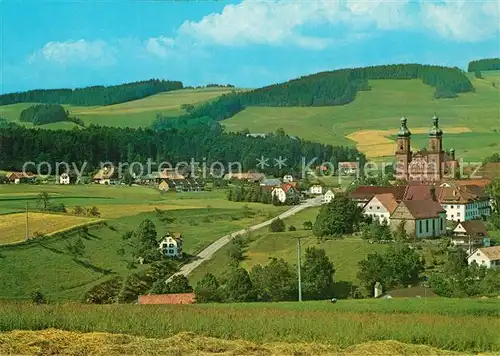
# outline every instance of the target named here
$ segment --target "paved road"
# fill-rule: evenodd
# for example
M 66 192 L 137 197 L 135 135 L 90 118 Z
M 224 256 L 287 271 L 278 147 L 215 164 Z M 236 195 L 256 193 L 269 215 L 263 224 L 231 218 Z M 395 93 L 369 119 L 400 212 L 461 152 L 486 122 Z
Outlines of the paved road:
M 195 269 L 204 262 L 212 258 L 213 254 L 225 245 L 233 238 L 248 232 L 260 229 L 270 224 L 275 218 L 263 222 L 221 237 L 198 254 L 194 260 L 182 266 L 178 272 L 170 277 L 167 281 L 168 282 L 176 275 L 183 275 L 187 276 Z M 279 215 L 279 219 L 283 219 L 289 217 L 307 208 L 321 205 L 321 197 L 318 198 L 310 199 L 300 204 L 295 206 Z

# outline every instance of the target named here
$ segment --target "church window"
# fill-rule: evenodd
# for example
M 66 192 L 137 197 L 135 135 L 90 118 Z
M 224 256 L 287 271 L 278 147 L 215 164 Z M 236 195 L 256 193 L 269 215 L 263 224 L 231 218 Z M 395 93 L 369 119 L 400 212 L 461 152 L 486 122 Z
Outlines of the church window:
M 440 230 L 443 230 L 444 226 L 443 228 L 444 223 L 443 220 L 445 219 L 441 218 L 440 221 Z
M 430 221 L 426 220 L 426 230 L 428 233 L 429 229 L 429 222 Z
M 419 232 L 422 233 L 422 228 L 423 226 L 422 221 L 419 221 Z

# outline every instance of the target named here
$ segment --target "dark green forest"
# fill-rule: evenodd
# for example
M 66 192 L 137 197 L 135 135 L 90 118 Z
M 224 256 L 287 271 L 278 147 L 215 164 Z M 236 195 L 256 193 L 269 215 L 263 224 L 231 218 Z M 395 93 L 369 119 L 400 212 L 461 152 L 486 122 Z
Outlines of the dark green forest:
M 38 105 L 31 106 L 23 110 L 20 114 L 20 122 L 30 122 L 36 126 L 56 122 L 64 121 L 68 121 L 68 114 L 61 105 L 47 104 L 42 104 Z
M 197 122 L 204 122 L 210 119 L 217 121 L 229 118 L 242 110 L 247 106 L 324 106 L 343 105 L 353 101 L 360 90 L 369 90 L 368 79 L 421 79 L 426 84 L 436 88 L 434 98 L 447 98 L 456 97 L 458 93 L 473 91 L 472 83 L 460 69 L 445 67 L 415 64 L 400 64 L 398 65 L 391 65 L 339 70 L 306 76 L 284 83 L 273 85 L 248 92 L 233 93 L 222 96 L 216 100 L 194 108 L 185 115 L 176 118 L 177 122 L 170 118 L 163 118 L 159 114 L 154 124 L 154 128 L 169 128 L 179 126 L 193 125 Z
M 339 161 L 355 161 L 359 156 L 361 163 L 365 162 L 365 157 L 354 148 L 340 146 L 338 147 L 291 138 L 282 132 L 263 138 L 248 137 L 242 133 L 225 133 L 220 125 L 215 121 L 181 129 L 160 130 L 102 127 L 91 125 L 85 129 L 75 130 L 57 130 L 29 129 L 13 124 L 0 128 L 0 169 L 9 170 L 20 170 L 25 162 L 29 161 L 54 163 L 59 162 L 74 162 L 80 167 L 86 160 L 88 169 L 98 168 L 101 162 L 140 162 L 146 164 L 148 159 L 158 162 L 167 161 L 173 165 L 179 162 L 194 160 L 200 162 L 206 161 L 208 165 L 216 161 L 221 162 L 227 168 L 230 162 L 240 162 L 244 170 L 255 168 L 259 157 L 270 157 L 269 166 L 263 172 L 282 174 L 273 164 L 273 159 L 281 156 L 287 159 L 287 172 L 291 169 L 300 172 L 303 156 L 307 165 L 311 159 L 318 157 L 313 167 L 325 161 L 332 161 L 335 165 Z
M 468 72 L 482 71 L 495 70 L 500 70 L 500 58 L 488 58 L 490 59 L 485 59 L 477 60 L 469 62 L 468 67 Z
M 183 88 L 182 82 L 151 79 L 152 80 L 142 81 L 111 86 L 91 86 L 83 88 L 71 89 L 62 89 L 32 90 L 24 92 L 6 94 L 0 95 L 0 105 L 15 104 L 15 103 L 28 102 L 52 104 L 68 104 L 80 106 L 108 105 L 131 101 L 143 98 L 162 92 L 181 89 Z

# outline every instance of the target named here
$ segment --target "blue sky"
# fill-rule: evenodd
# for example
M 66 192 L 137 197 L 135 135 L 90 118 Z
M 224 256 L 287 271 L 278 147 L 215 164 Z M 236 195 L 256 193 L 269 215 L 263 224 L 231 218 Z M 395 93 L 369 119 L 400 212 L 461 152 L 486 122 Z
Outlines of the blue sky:
M 394 0 L 390 1 L 327 0 L 287 1 L 129 1 L 125 0 L 49 1 L 8 1 L 1 2 L 1 93 L 41 88 L 77 87 L 102 84 L 107 85 L 152 78 L 179 80 L 188 85 L 201 85 L 211 83 L 230 83 L 242 87 L 257 87 L 320 71 L 356 66 L 411 62 L 465 67 L 469 60 L 500 56 L 500 1 L 445 0 L 441 1 Z

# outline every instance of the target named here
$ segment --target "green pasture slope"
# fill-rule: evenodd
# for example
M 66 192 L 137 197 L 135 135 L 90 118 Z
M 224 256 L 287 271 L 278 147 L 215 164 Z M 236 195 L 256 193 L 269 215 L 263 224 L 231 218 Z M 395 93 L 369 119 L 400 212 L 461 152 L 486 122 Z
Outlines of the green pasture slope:
M 309 246 L 323 249 L 334 264 L 335 270 L 334 281 L 351 283 L 355 285 L 360 284 L 356 277 L 358 269 L 358 262 L 364 259 L 370 252 L 384 252 L 388 245 L 378 244 L 370 244 L 357 237 L 346 237 L 342 239 L 329 239 L 321 240 L 313 236 L 312 230 L 303 230 L 303 224 L 306 220 L 314 223 L 320 208 L 311 208 L 302 211 L 284 220 L 287 229 L 292 225 L 298 230 L 290 232 L 273 233 L 265 229 L 251 233 L 248 238 L 249 242 L 245 250 L 245 259 L 241 266 L 249 270 L 257 264 L 266 265 L 271 257 L 282 258 L 292 265 L 297 264 L 296 238 L 301 236 L 302 255 L 305 255 L 305 251 Z M 194 285 L 208 272 L 212 273 L 217 276 L 224 276 L 230 269 L 228 253 L 229 245 L 226 245 L 216 253 L 212 259 L 204 263 L 189 276 L 190 282 Z
M 327 301 L 308 302 L 176 305 L 86 305 L 75 303 L 48 305 L 8 302 L 0 303 L 0 331 L 21 330 L 38 330 L 54 328 L 72 331 L 91 332 L 97 331 L 145 336 L 149 338 L 163 338 L 172 336 L 180 332 L 192 332 L 196 334 L 234 340 L 247 340 L 259 343 L 284 342 L 316 343 L 334 345 L 344 348 L 364 342 L 387 340 L 394 340 L 406 343 L 428 345 L 442 349 L 468 353 L 485 353 L 498 354 L 500 350 L 500 339 L 497 334 L 500 327 L 500 304 L 495 300 L 450 299 L 442 298 L 414 299 L 342 300 L 333 305 Z M 399 354 L 407 354 L 403 349 Z
M 475 92 L 459 94 L 458 98 L 450 99 L 432 99 L 435 89 L 422 83 L 421 80 L 370 80 L 371 91 L 360 91 L 353 102 L 343 106 L 321 107 L 250 107 L 231 118 L 222 122 L 226 129 L 232 131 L 240 131 L 244 129 L 260 133 L 273 132 L 278 128 L 282 128 L 288 133 L 306 139 L 334 145 L 355 145 L 344 136 L 359 130 L 377 130 L 398 129 L 399 119 L 403 115 L 408 117 L 408 127 L 428 127 L 432 125 L 431 119 L 435 111 L 441 119 L 441 125 L 445 133 L 445 148 L 454 147 L 458 157 L 469 159 L 482 159 L 494 150 L 500 150 L 500 85 L 493 86 L 492 82 L 499 82 L 500 72 L 483 72 L 484 79 L 476 79 L 473 74 L 468 74 L 475 88 Z M 472 132 L 462 134 L 446 135 L 446 128 L 454 126 L 468 127 Z
M 0 187 L 0 210 L 20 211 L 27 201 L 31 207 L 36 207 L 36 194 L 42 191 L 48 192 L 54 202 L 63 202 L 69 210 L 76 205 L 89 206 L 113 206 L 119 216 L 106 219 L 107 224 L 89 228 L 89 233 L 84 240 L 85 250 L 83 257 L 76 259 L 67 252 L 66 245 L 77 237 L 76 232 L 65 233 L 60 236 L 49 237 L 20 245 L 0 246 L 0 299 L 27 299 L 33 291 L 40 290 L 51 301 L 80 299 L 89 288 L 96 284 L 118 275 L 124 276 L 131 271 L 126 266 L 132 259 L 130 246 L 122 240 L 122 236 L 125 232 L 133 230 L 145 219 L 149 218 L 155 223 L 159 237 L 169 231 L 183 233 L 185 240 L 185 252 L 193 255 L 223 235 L 265 220 L 282 212 L 285 208 L 255 203 L 243 203 L 227 202 L 224 191 L 161 194 L 152 188 L 120 186 L 46 186 L 9 185 Z M 161 221 L 153 206 L 144 208 L 145 204 L 153 204 L 160 207 L 164 204 L 166 216 L 175 220 L 167 224 Z M 125 254 L 120 253 L 119 249 L 124 249 Z M 9 217 L 0 215 L 0 219 Z
M 232 92 L 233 88 L 203 88 L 201 89 L 184 89 L 162 93 L 134 101 L 118 104 L 106 106 L 80 106 L 62 105 L 68 110 L 72 116 L 78 116 L 88 125 L 93 124 L 105 126 L 122 127 L 145 127 L 150 126 L 155 119 L 158 112 L 165 116 L 173 116 L 180 115 L 184 112 L 181 108 L 181 104 L 197 104 L 211 100 L 221 95 Z M 19 118 L 20 112 L 35 103 L 21 103 L 15 104 L 0 106 L 0 116 L 28 127 L 32 127 L 32 123 L 20 123 Z M 58 122 L 39 126 L 40 128 L 53 129 L 70 129 L 79 126 L 70 122 Z

